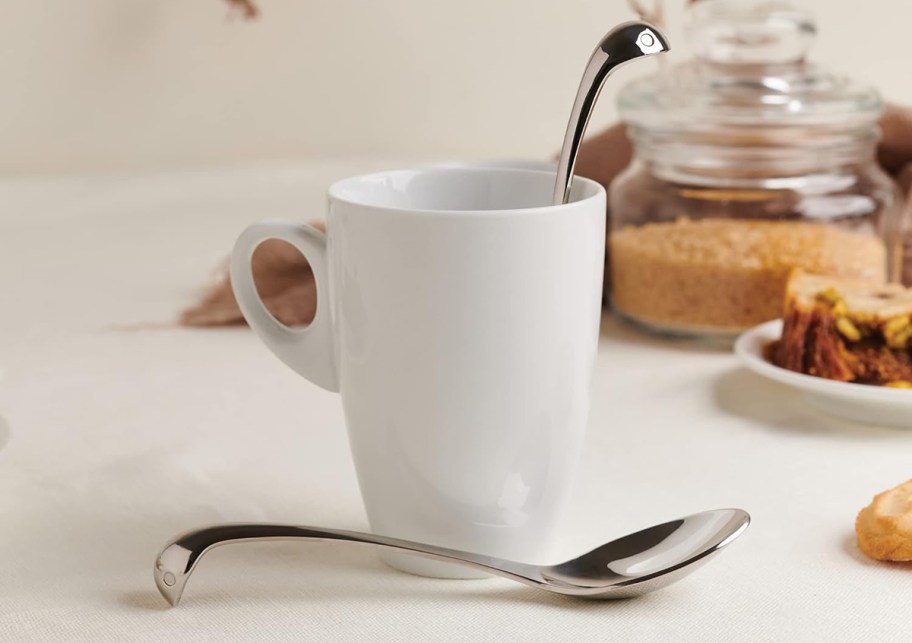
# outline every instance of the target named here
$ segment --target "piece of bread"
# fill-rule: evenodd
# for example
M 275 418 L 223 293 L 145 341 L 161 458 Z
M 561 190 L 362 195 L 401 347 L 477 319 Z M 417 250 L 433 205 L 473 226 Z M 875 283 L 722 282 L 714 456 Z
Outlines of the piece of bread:
M 786 290 L 782 337 L 770 349 L 769 358 L 783 368 L 828 379 L 912 389 L 912 290 L 896 284 L 871 285 L 863 282 L 812 275 L 797 271 L 790 276 Z
M 871 504 L 861 510 L 856 519 L 855 525 L 859 549 L 868 556 L 877 560 L 894 561 L 912 561 L 912 479 L 900 485 L 875 496 Z

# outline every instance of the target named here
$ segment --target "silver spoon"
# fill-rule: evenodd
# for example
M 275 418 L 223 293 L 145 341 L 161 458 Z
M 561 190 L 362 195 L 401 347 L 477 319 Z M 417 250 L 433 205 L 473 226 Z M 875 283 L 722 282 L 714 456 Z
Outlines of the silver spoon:
M 647 23 L 635 21 L 621 24 L 613 29 L 601 40 L 588 61 L 573 105 L 560 155 L 552 204 L 557 205 L 568 201 L 578 151 L 595 104 L 606 79 L 620 66 L 642 57 L 668 51 L 669 47 L 663 34 L 655 27 Z
M 587 598 L 619 598 L 636 596 L 660 589 L 688 575 L 740 535 L 750 523 L 750 516 L 741 509 L 721 509 L 696 514 L 649 528 L 610 542 L 574 559 L 552 566 L 533 565 L 367 533 L 280 524 L 228 524 L 205 527 L 187 532 L 165 546 L 155 562 L 154 577 L 159 591 L 172 606 L 178 605 L 188 579 L 204 553 L 215 547 L 231 543 L 270 540 L 335 540 L 376 545 L 432 559 L 460 564 L 551 592 Z

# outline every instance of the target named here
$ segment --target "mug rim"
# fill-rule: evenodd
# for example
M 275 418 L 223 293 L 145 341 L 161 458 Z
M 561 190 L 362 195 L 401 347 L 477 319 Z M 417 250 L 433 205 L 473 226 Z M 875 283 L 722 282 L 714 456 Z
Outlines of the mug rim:
M 543 175 L 554 178 L 557 173 L 543 170 L 520 168 L 490 167 L 421 167 L 389 170 L 360 174 L 338 180 L 331 184 L 327 191 L 329 200 L 336 203 L 393 214 L 473 217 L 480 216 L 507 216 L 525 214 L 544 214 L 575 209 L 586 206 L 590 202 L 607 196 L 605 188 L 595 180 L 575 175 L 572 183 L 582 182 L 583 195 L 579 199 L 558 205 L 550 204 L 539 206 L 481 210 L 437 209 L 397 207 L 372 203 L 341 196 L 340 191 L 350 185 L 395 175 L 450 174 L 461 175 L 474 174 L 494 175 L 498 174 Z

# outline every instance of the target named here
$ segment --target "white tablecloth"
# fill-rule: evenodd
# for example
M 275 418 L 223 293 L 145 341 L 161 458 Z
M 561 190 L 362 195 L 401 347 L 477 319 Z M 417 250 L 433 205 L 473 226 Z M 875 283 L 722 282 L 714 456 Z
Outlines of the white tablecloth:
M 792 391 L 750 375 L 728 354 L 636 335 L 608 316 L 604 319 L 587 447 L 579 469 L 578 490 L 562 528 L 562 548 L 568 556 L 638 528 L 707 508 L 739 506 L 751 512 L 755 521 L 742 539 L 695 575 L 662 592 L 625 602 L 581 602 L 545 594 L 501 580 L 443 581 L 415 577 L 387 569 L 371 549 L 322 543 L 245 545 L 218 549 L 202 561 L 179 608 L 169 609 L 152 584 L 151 565 L 158 548 L 171 535 L 201 523 L 230 520 L 274 520 L 366 529 L 337 397 L 301 380 L 267 352 L 247 329 L 191 330 L 168 326 L 177 310 L 191 301 L 244 224 L 269 215 L 309 219 L 322 214 L 324 189 L 333 178 L 390 164 L 365 162 L 253 168 L 175 175 L 5 180 L 0 183 L 0 462 L 0 641 L 411 640 L 531 641 L 602 640 L 875 641 L 912 639 L 912 568 L 875 563 L 858 553 L 853 536 L 853 517 L 875 492 L 912 477 L 912 432 L 844 423 L 813 413 Z

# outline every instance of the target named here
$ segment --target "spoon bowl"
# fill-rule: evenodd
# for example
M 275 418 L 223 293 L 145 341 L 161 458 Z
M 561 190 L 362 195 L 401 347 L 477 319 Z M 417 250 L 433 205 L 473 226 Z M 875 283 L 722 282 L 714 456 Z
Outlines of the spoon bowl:
M 332 540 L 374 545 L 437 560 L 464 565 L 547 591 L 573 596 L 602 599 L 632 597 L 660 589 L 688 575 L 739 536 L 749 526 L 750 516 L 741 509 L 720 509 L 700 513 L 651 527 L 610 542 L 580 556 L 559 564 L 547 566 L 534 565 L 372 534 L 294 525 L 244 523 L 207 526 L 190 531 L 169 542 L 160 552 L 154 567 L 155 582 L 163 597 L 173 606 L 178 605 L 188 580 L 203 554 L 215 547 L 231 543 L 270 540 Z

